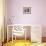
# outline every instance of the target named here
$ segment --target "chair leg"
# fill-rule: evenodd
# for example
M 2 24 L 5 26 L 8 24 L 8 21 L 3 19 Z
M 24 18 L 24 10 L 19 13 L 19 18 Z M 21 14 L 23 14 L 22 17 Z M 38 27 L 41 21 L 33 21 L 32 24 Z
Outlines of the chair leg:
M 25 43 L 26 41 L 26 30 L 25 32 Z
M 15 43 L 16 41 L 16 35 L 15 37 Z
M 12 35 L 12 44 L 13 42 L 13 33 Z

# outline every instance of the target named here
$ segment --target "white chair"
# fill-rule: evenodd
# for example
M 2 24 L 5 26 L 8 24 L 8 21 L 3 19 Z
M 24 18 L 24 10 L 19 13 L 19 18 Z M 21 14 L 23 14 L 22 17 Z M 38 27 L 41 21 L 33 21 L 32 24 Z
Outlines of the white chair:
M 16 36 L 23 36 L 25 32 L 23 28 L 23 26 L 19 25 L 14 25 L 13 29 L 12 30 L 12 43 L 13 41 L 13 36 L 15 36 L 15 40 L 16 40 Z

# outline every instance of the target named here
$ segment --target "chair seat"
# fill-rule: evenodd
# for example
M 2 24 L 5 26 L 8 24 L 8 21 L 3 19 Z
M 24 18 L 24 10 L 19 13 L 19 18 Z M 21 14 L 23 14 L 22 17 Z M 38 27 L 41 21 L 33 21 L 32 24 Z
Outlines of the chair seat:
M 20 36 L 24 35 L 24 31 L 13 31 L 13 35 Z

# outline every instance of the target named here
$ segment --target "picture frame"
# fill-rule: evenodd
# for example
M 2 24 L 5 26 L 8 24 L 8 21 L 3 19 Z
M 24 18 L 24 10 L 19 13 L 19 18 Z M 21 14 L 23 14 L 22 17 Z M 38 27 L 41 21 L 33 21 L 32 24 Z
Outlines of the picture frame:
M 23 14 L 31 14 L 31 7 L 23 7 Z

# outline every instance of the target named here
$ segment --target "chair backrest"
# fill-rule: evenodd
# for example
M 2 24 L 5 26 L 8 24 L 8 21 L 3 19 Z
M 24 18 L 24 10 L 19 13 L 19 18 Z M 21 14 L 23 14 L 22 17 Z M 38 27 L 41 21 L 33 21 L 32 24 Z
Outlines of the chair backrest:
M 17 36 L 21 36 L 24 35 L 24 31 L 25 32 L 23 28 L 23 26 L 19 25 L 14 25 L 13 29 L 12 32 L 13 30 L 13 35 Z

